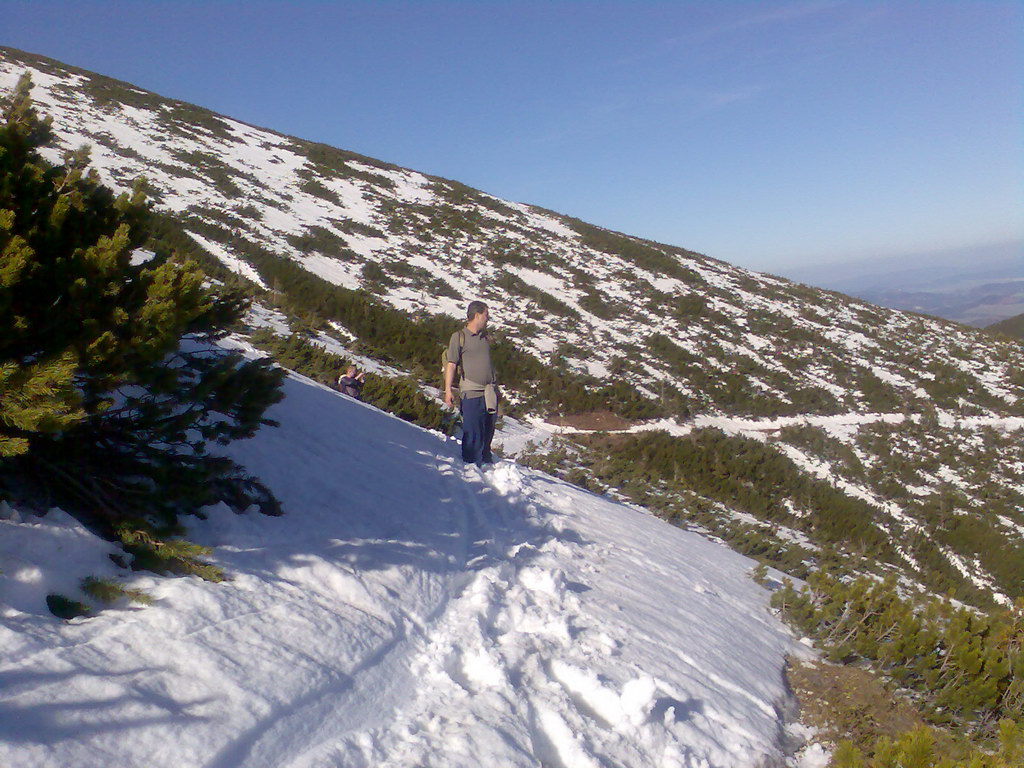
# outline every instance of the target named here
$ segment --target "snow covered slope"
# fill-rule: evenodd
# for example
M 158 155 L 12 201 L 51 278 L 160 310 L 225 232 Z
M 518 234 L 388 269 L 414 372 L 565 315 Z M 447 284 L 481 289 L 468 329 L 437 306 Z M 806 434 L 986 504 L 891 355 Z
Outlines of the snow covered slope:
M 39 108 L 54 119 L 55 144 L 47 156 L 53 160 L 84 143 L 91 145 L 93 163 L 105 184 L 124 191 L 141 175 L 149 181 L 157 208 L 175 217 L 206 252 L 262 289 L 274 280 L 274 262 L 292 261 L 332 285 L 366 290 L 386 304 L 412 313 L 461 315 L 467 300 L 484 297 L 506 336 L 536 356 L 573 371 L 603 379 L 626 370 L 632 383 L 673 413 L 713 411 L 748 417 L 938 407 L 980 415 L 1024 415 L 1018 371 L 1024 364 L 1024 351 L 962 326 L 887 309 L 736 267 L 685 249 L 615 233 L 557 213 L 496 198 L 462 184 L 252 126 L 91 73 L 11 49 L 0 49 L 0 94 L 11 90 L 22 72 L 32 74 Z
M 112 575 L 109 549 L 60 512 L 0 524 L 0 765 L 27 768 L 78 766 L 233 768 L 480 766 L 734 768 L 782 765 L 786 693 L 782 673 L 784 655 L 799 648 L 766 609 L 767 593 L 747 578 L 751 561 L 630 507 L 623 506 L 507 461 L 482 473 L 456 459 L 455 444 L 293 375 L 285 384 L 286 399 L 267 414 L 282 423 L 230 448 L 232 454 L 273 487 L 287 514 L 273 518 L 215 508 L 192 526 L 191 538 L 215 546 L 215 560 L 231 577 L 224 584 L 134 574 L 128 581 L 157 598 L 153 607 L 110 609 L 93 618 L 60 623 L 46 612 L 46 591 L 81 597 L 72 587 L 81 577 Z

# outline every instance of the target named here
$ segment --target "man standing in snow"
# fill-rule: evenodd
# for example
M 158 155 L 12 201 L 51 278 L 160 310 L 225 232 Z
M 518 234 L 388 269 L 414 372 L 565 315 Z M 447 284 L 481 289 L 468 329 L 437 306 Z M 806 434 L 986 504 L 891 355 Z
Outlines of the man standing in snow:
M 454 407 L 453 387 L 457 376 L 460 396 L 463 427 L 462 456 L 464 462 L 480 465 L 493 463 L 491 448 L 498 398 L 495 375 L 490 356 L 490 339 L 486 332 L 488 309 L 483 302 L 473 301 L 468 305 L 466 326 L 452 334 L 449 342 L 444 377 L 444 397 L 446 405 Z

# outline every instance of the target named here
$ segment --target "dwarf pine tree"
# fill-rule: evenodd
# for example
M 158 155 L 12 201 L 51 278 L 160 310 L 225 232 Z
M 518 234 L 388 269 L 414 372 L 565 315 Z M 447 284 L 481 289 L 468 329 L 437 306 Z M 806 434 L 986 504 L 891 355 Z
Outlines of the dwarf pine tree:
M 271 494 L 230 460 L 208 454 L 207 445 L 250 436 L 265 422 L 264 409 L 280 398 L 281 372 L 262 362 L 247 362 L 213 344 L 246 309 L 243 296 L 209 288 L 197 266 L 150 242 L 149 215 L 140 184 L 132 194 L 113 195 L 89 168 L 87 149 L 68 154 L 62 166 L 49 165 L 37 151 L 50 139 L 49 122 L 38 116 L 30 98 L 31 81 L 25 75 L 3 110 L 0 139 L 0 496 L 25 498 L 40 504 L 56 503 L 113 536 L 124 522 L 163 537 L 174 531 L 178 515 L 221 500 L 240 510 L 256 502 L 265 513 L 280 511 Z M 133 253 L 148 243 L 157 253 L 145 263 L 133 263 Z
M 83 413 L 77 406 L 77 395 L 71 383 L 74 370 L 74 357 L 68 353 L 20 366 L 10 361 L 0 364 L 0 459 L 27 452 L 29 444 L 25 434 L 56 431 L 69 426 L 81 418 Z

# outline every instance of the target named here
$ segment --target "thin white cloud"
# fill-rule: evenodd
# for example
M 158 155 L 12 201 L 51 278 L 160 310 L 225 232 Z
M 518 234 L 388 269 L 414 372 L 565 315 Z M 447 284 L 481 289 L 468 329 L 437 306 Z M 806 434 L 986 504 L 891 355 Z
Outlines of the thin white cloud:
M 687 30 L 685 33 L 665 38 L 647 50 L 613 60 L 610 64 L 614 67 L 626 66 L 645 60 L 662 57 L 673 52 L 683 45 L 690 46 L 716 40 L 731 33 L 763 27 L 782 24 L 829 12 L 847 5 L 846 0 L 811 0 L 807 2 L 798 2 L 768 9 L 764 9 L 719 23 Z M 721 4 L 722 8 L 735 8 L 735 5 Z
M 652 111 L 657 113 L 656 122 L 677 125 L 689 123 L 715 112 L 757 97 L 769 89 L 767 85 L 754 85 L 725 89 L 709 89 L 685 85 L 645 91 L 640 90 L 614 95 L 605 93 L 595 97 L 583 110 L 575 112 L 571 118 L 559 126 L 525 139 L 526 143 L 537 144 L 558 143 L 585 137 L 592 138 L 617 133 L 626 133 L 635 137 L 638 127 L 652 122 Z
M 665 42 L 689 42 L 697 38 L 710 38 L 738 30 L 782 23 L 822 13 L 846 5 L 845 0 L 814 0 L 810 2 L 799 2 L 757 12 L 723 23 L 693 30 L 685 35 L 670 39 Z

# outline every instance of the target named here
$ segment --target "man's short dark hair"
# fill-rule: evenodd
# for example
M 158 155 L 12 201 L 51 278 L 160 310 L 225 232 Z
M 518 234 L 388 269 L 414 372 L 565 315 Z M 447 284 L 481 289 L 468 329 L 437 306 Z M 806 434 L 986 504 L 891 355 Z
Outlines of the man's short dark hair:
M 467 319 L 471 320 L 478 315 L 488 310 L 486 303 L 481 301 L 475 300 L 470 302 L 467 309 Z

